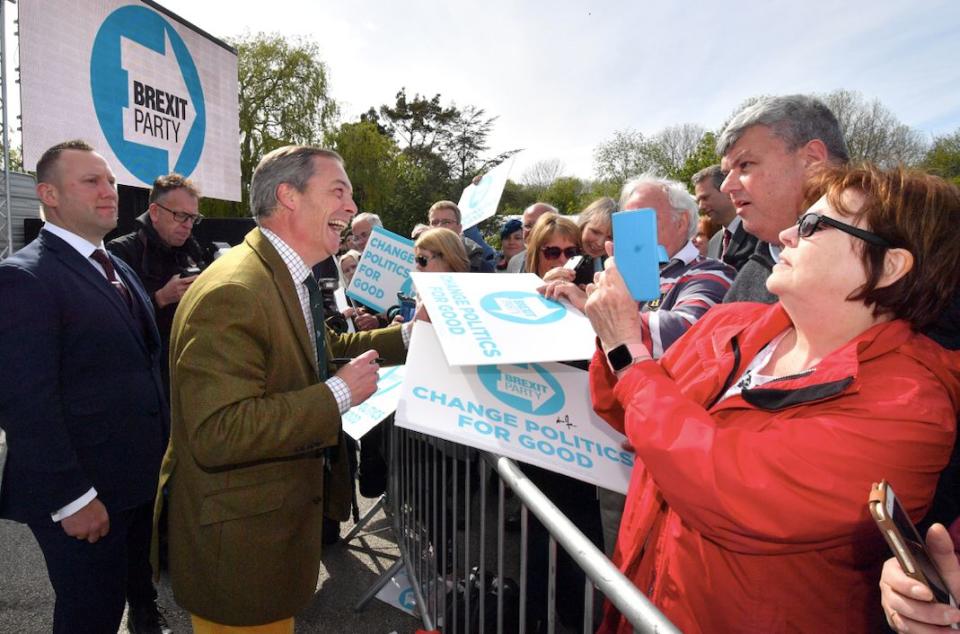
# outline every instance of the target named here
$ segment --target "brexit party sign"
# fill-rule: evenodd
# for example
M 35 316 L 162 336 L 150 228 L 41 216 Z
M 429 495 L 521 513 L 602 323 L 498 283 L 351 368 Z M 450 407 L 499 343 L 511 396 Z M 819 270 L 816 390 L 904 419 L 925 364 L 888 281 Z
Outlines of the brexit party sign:
M 413 285 L 410 275 L 415 266 L 415 255 L 413 241 L 393 233 L 380 227 L 374 227 L 350 284 L 346 291 L 347 296 L 379 312 L 386 312 L 390 307 L 398 304 L 398 293 L 407 296 L 413 296 Z
M 44 0 L 24 0 L 20 12 L 23 136 L 25 165 L 32 170 L 45 149 L 66 139 L 83 138 L 105 157 L 121 184 L 149 188 L 156 177 L 175 171 L 196 181 L 205 196 L 230 200 L 240 200 L 240 181 L 237 60 L 234 50 L 151 2 Z
M 342 416 L 342 428 L 350 437 L 358 440 L 390 415 L 394 413 L 397 407 L 405 374 L 405 366 L 392 366 L 378 369 L 378 377 L 377 390 L 372 396 L 362 403 L 353 407 Z
M 417 321 L 414 326 L 400 401 L 395 420 L 399 426 L 522 461 L 618 492 L 626 493 L 634 458 L 632 453 L 622 448 L 624 437 L 592 412 L 587 371 L 556 363 L 517 363 L 469 367 L 447 367 L 439 340 L 432 325 Z
M 535 290 L 544 283 L 539 277 L 530 273 L 507 275 L 481 275 L 470 273 L 433 273 L 413 272 L 411 277 L 435 327 L 448 363 L 455 366 L 552 361 L 582 360 L 591 358 L 595 349 L 595 336 L 587 318 L 569 304 L 544 298 Z
M 495 214 L 507 180 L 515 158 L 511 157 L 486 173 L 478 182 L 468 185 L 462 193 L 458 206 L 461 212 L 461 225 L 465 228 L 471 227 Z

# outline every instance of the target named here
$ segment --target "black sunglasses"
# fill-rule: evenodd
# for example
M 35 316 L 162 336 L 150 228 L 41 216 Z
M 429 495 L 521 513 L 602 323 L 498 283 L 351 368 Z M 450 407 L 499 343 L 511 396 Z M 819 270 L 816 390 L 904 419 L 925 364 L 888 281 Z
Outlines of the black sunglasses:
M 191 221 L 193 226 L 200 224 L 204 217 L 202 214 L 193 214 L 185 212 L 172 210 L 157 202 L 155 204 L 162 209 L 172 214 L 177 222 L 182 224 Z
M 879 247 L 888 248 L 893 247 L 888 241 L 878 235 L 814 212 L 809 212 L 800 217 L 797 223 L 799 237 L 807 238 L 827 226 L 834 228 Z
M 425 268 L 431 260 L 437 258 L 442 257 L 442 254 L 435 254 L 429 258 L 425 256 L 419 255 L 420 256 L 415 256 L 415 260 L 416 264 L 420 266 Z
M 541 252 L 547 260 L 554 260 L 559 258 L 562 253 L 568 260 L 580 254 L 580 248 L 571 246 L 563 249 L 559 247 L 553 246 L 541 247 Z

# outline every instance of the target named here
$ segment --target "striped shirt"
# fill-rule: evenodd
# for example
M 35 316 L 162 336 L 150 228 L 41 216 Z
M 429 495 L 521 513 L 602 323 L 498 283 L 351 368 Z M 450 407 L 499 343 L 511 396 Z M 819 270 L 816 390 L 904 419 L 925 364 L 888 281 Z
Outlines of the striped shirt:
M 641 317 L 643 324 L 643 342 L 655 360 L 660 358 L 668 347 L 675 341 L 714 304 L 721 303 L 736 274 L 735 269 L 715 259 L 702 257 L 692 242 L 688 242 L 661 270 L 660 288 L 661 294 L 660 299 L 641 304 Z
M 270 230 L 260 227 L 261 233 L 267 238 L 277 251 L 291 275 L 306 324 L 306 330 L 309 341 L 314 342 L 314 325 L 309 300 L 309 292 L 304 282 L 312 274 L 311 270 L 297 253 L 278 236 Z M 345 381 L 337 376 L 333 376 L 324 381 L 333 394 L 337 403 L 340 414 L 343 414 L 351 408 L 351 392 Z M 317 366 L 326 360 L 318 360 L 316 346 L 311 346 Z

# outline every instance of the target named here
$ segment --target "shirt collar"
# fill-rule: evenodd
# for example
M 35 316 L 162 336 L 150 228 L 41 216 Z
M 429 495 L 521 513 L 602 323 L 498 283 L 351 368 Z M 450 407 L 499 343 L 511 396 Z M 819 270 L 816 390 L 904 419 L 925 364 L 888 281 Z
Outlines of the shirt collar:
M 738 228 L 742 222 L 742 221 L 739 215 L 735 215 L 733 219 L 726 227 L 726 228 L 731 234 L 735 233 Z
M 84 258 L 89 258 L 94 251 L 98 249 L 104 249 L 102 239 L 98 245 L 90 242 L 84 238 L 62 227 L 56 225 L 48 221 L 43 225 L 43 230 L 48 232 L 56 236 L 66 242 Z
M 696 259 L 699 255 L 699 251 L 692 241 L 688 241 L 678 252 L 671 257 L 671 262 L 677 260 L 682 261 L 684 265 L 688 265 Z
M 276 234 L 268 229 L 260 227 L 261 232 L 275 248 L 286 266 L 296 284 L 302 284 L 312 271 L 298 254 Z

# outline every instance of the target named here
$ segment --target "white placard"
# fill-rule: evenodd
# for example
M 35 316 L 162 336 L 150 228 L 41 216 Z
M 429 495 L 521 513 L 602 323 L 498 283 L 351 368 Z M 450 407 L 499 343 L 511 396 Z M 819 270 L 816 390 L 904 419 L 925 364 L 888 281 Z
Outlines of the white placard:
M 355 439 L 359 439 L 385 419 L 397 409 L 405 373 L 405 366 L 393 366 L 379 369 L 378 376 L 377 391 L 368 399 L 359 405 L 353 407 L 342 416 L 342 430 Z
M 204 196 L 229 200 L 241 200 L 238 101 L 237 55 L 232 49 L 165 10 L 134 0 L 102 0 L 79 3 L 75 0 L 25 0 L 20 3 L 20 53 L 24 167 L 32 170 L 45 149 L 68 139 L 85 138 L 106 159 L 121 184 L 149 188 L 157 176 L 175 171 L 197 182 Z
M 407 361 L 407 372 L 395 421 L 399 426 L 522 461 L 618 492 L 626 493 L 634 455 L 621 447 L 624 437 L 596 415 L 591 408 L 587 371 L 556 363 L 537 363 L 471 367 L 445 367 L 440 344 L 433 328 L 424 322 L 416 322 Z
M 544 283 L 533 273 L 498 275 L 467 273 L 431 273 L 413 272 L 411 277 L 436 329 L 448 363 L 455 366 L 502 363 L 582 360 L 592 358 L 595 348 L 595 336 L 588 319 L 569 304 L 543 298 L 535 289 Z
M 470 184 L 463 191 L 458 206 L 461 212 L 461 227 L 466 228 L 471 227 L 495 214 L 507 180 L 514 161 L 514 155 L 486 173 L 477 184 Z
M 412 616 L 419 616 L 416 604 L 415 594 L 404 567 L 384 585 L 382 589 L 376 594 L 376 598 Z
M 411 270 L 415 269 L 413 241 L 379 227 L 374 227 L 362 255 L 350 284 L 346 291 L 346 295 L 379 312 L 386 312 L 388 308 L 397 304 L 397 292 L 412 296 Z
M 347 299 L 344 288 L 339 287 L 334 290 L 334 297 L 338 311 L 342 313 L 351 307 Z M 356 331 L 353 320 L 351 319 L 346 319 L 347 327 L 347 333 L 355 333 Z

